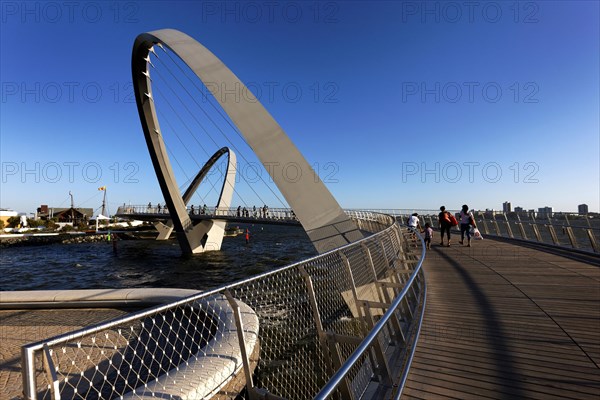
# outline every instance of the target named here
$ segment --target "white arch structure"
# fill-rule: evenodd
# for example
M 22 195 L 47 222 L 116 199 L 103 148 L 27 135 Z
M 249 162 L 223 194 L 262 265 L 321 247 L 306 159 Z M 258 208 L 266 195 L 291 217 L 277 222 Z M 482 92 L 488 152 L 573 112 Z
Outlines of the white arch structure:
M 175 180 L 163 140 L 153 100 L 149 66 L 149 53 L 157 43 L 174 52 L 198 77 L 207 87 L 231 119 L 264 166 L 268 165 L 267 171 L 293 210 L 319 254 L 357 240 L 364 237 L 355 224 L 346 214 L 322 182 L 314 179 L 316 175 L 308 163 L 280 126 L 240 80 L 214 54 L 188 35 L 174 29 L 164 29 L 138 35 L 135 41 L 132 54 L 132 74 L 137 106 L 146 141 L 159 183 L 183 252 L 196 253 L 204 251 L 205 233 L 201 224 L 193 226 Z M 299 176 L 292 181 L 288 179 L 277 169 L 292 164 L 299 170 Z M 245 96 L 235 96 L 234 102 L 218 94 L 219 87 L 234 88 Z
M 236 164 L 237 162 L 235 153 L 229 147 L 223 147 L 213 154 L 196 175 L 182 196 L 182 200 L 186 206 L 190 201 L 193 195 L 210 170 L 224 154 L 228 154 L 228 162 L 222 187 L 220 192 L 215 214 L 218 215 L 222 212 L 225 216 L 227 211 L 231 205 L 234 189 L 236 173 Z M 202 232 L 203 241 L 201 251 L 210 250 L 219 250 L 221 246 L 227 221 L 215 219 L 210 220 L 204 220 L 199 223 L 204 228 L 194 228 Z M 170 219 L 166 224 L 158 220 L 154 225 L 159 233 L 157 240 L 167 240 L 170 236 L 173 230 L 173 223 Z

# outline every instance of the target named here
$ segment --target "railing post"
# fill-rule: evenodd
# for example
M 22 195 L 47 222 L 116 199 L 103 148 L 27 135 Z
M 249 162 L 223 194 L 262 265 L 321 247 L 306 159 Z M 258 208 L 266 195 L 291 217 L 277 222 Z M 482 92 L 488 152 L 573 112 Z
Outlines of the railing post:
M 355 304 L 357 315 L 361 320 L 364 316 L 359 305 L 358 295 L 356 290 L 356 286 L 354 278 L 349 261 L 345 255 L 340 251 L 338 251 L 338 254 L 342 260 L 342 261 L 346 268 L 349 276 L 351 287 L 351 291 Z
M 495 229 L 497 236 L 502 236 L 500 232 L 500 231 L 495 215 L 493 215 L 492 221 L 495 228 Z
M 538 228 L 537 223 L 533 222 L 532 224 L 532 228 L 536 237 L 536 238 L 538 242 L 543 243 L 543 240 L 540 233 Z
M 520 231 L 522 239 L 527 240 L 528 240 L 528 238 L 525 231 L 524 227 L 521 221 L 519 213 L 517 213 L 518 224 Z
M 385 385 L 391 384 L 392 379 L 391 377 L 390 368 L 379 338 L 376 338 L 373 345 L 376 355 L 378 363 L 377 369 L 380 377 L 379 382 Z M 374 329 L 375 323 L 371 310 L 371 308 L 368 302 L 364 302 L 360 305 L 365 308 L 365 318 L 368 325 L 370 331 Z
M 308 297 L 309 299 L 317 333 L 321 347 L 325 356 L 329 358 L 331 362 L 327 363 L 330 375 L 332 375 L 336 372 L 332 369 L 333 360 L 330 353 L 331 350 L 328 341 L 330 340 L 324 330 L 321 320 L 320 312 L 319 311 L 313 284 L 312 279 L 302 264 L 298 268 L 305 281 Z
M 352 287 L 352 292 L 358 316 L 369 325 L 369 330 L 371 330 L 374 325 L 372 320 L 372 316 L 370 312 L 370 308 L 363 306 L 364 302 L 359 299 L 356 289 L 356 286 L 353 274 L 348 258 L 340 251 L 338 253 L 346 266 L 350 279 Z M 382 377 L 383 381 L 389 381 L 390 377 L 389 370 L 383 349 L 382 350 L 380 341 L 376 339 L 373 345 L 374 350 L 377 361 L 373 360 L 369 351 L 369 357 L 374 368 L 376 368 Z M 368 335 L 369 331 L 364 330 L 365 337 Z M 389 268 L 389 261 L 388 266 Z
M 565 229 L 568 236 L 571 244 L 573 248 L 577 248 L 578 247 L 576 238 L 573 231 L 571 226 L 568 226 L 563 229 Z
M 247 355 L 245 336 L 243 329 L 243 324 L 238 303 L 229 290 L 225 290 L 224 294 L 226 297 L 234 313 L 235 322 L 240 350 L 246 382 L 246 385 L 249 396 L 251 400 L 258 398 L 254 387 L 248 354 Z
M 560 245 L 558 238 L 555 231 L 554 227 L 550 222 L 547 226 L 548 229 L 554 244 L 556 245 Z
M 60 389 L 55 367 L 52 359 L 49 347 L 45 343 L 42 350 L 42 355 L 44 367 L 46 373 L 47 379 L 50 384 L 51 395 L 53 400 L 61 400 Z
M 336 341 L 333 334 L 329 333 L 327 335 L 327 342 L 329 346 L 328 352 L 332 357 L 332 361 L 334 365 L 337 370 L 341 369 L 342 365 L 344 364 L 341 356 L 340 351 L 339 345 Z M 354 400 L 355 398 L 353 391 L 351 389 L 350 384 L 347 377 L 344 377 L 341 382 L 339 387 L 343 398 L 344 399 Z
M 510 224 L 506 213 L 503 213 L 505 221 L 507 225 L 507 231 L 510 238 L 514 238 L 513 232 L 512 231 L 512 227 L 511 229 Z
M 485 219 L 485 214 L 482 214 L 482 222 L 485 234 L 489 234 L 489 230 L 487 225 L 487 221 Z
M 590 228 L 591 229 L 586 229 L 587 234 L 590 241 L 590 243 L 594 252 L 600 252 L 592 229 Z
M 393 229 L 395 241 L 390 238 L 392 244 L 396 243 L 395 247 L 395 255 L 393 267 L 396 269 L 396 260 L 399 260 L 404 268 L 407 268 L 406 263 L 406 257 L 405 250 L 403 247 L 403 242 L 401 238 L 401 233 L 400 231 L 401 227 L 398 223 L 394 223 Z
M 366 244 L 362 243 L 361 247 L 367 258 L 368 264 L 370 265 L 373 275 L 374 283 L 376 292 L 381 303 L 391 304 L 392 300 L 390 297 L 386 287 L 379 282 L 370 251 Z M 403 333 L 401 328 L 400 323 L 396 317 L 392 321 L 394 328 L 397 332 L 393 332 L 391 328 L 392 333 L 392 336 L 399 338 L 404 341 Z M 397 274 L 393 274 L 391 277 L 393 278 Z
M 397 245 L 398 249 L 397 258 L 400 262 L 403 268 L 407 270 L 410 268 L 407 261 L 407 255 L 405 250 L 403 246 L 404 244 L 404 237 L 401 231 L 401 225 L 396 223 L 393 230 L 394 232 Z M 385 251 L 383 244 L 380 239 L 380 246 L 382 247 L 382 251 Z M 396 263 L 392 266 L 394 267 L 394 272 L 397 273 Z M 387 261 L 387 257 L 386 258 Z
M 21 370 L 23 385 L 23 392 L 25 400 L 35 400 L 37 395 L 36 379 L 35 360 L 35 352 L 32 348 L 22 347 L 21 352 L 21 359 L 22 363 Z
M 374 282 L 378 280 L 377 273 L 375 269 L 371 254 L 369 249 L 366 245 L 365 243 L 361 243 L 360 245 L 367 259 L 368 264 L 373 275 Z
M 378 242 L 380 246 L 384 260 L 385 260 L 387 268 L 385 269 L 389 269 L 389 260 L 386 253 L 385 246 L 384 247 L 383 241 L 379 240 Z

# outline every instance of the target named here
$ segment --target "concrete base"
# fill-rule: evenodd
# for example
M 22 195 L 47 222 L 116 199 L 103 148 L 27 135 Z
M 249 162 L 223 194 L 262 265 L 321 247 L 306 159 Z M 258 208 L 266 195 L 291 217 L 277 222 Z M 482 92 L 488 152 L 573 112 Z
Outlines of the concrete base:
M 176 289 L 139 288 L 135 289 L 102 289 L 80 290 L 50 290 L 28 291 L 6 291 L 0 292 L 0 309 L 6 309 L 65 308 L 119 307 L 128 306 L 145 307 L 174 301 L 197 294 L 199 291 L 188 289 Z
M 169 221 L 165 223 L 158 221 L 154 223 L 154 226 L 159 233 L 156 239 L 157 240 L 168 240 L 173 230 L 173 225 L 172 221 Z

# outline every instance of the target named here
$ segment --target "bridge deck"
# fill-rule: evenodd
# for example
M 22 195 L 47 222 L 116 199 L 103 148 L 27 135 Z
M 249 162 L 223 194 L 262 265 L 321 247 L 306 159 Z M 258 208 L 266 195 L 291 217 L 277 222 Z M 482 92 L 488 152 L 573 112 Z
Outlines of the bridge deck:
M 230 223 L 245 223 L 256 224 L 279 225 L 287 225 L 300 226 L 300 222 L 296 219 L 291 217 L 287 218 L 267 217 L 253 216 L 245 217 L 233 215 L 218 215 L 218 216 L 210 214 L 194 214 L 189 216 L 192 221 L 214 220 L 217 219 L 226 221 Z M 118 213 L 114 216 L 121 218 L 129 218 L 144 221 L 165 221 L 170 219 L 170 215 L 167 213 L 139 213 L 133 214 L 129 213 Z
M 453 246 L 448 248 L 433 244 L 424 264 L 428 285 L 427 305 L 423 327 L 403 398 L 517 399 L 600 398 L 600 266 L 586 263 L 528 248 L 492 240 L 476 241 L 471 248 L 459 246 L 455 238 Z

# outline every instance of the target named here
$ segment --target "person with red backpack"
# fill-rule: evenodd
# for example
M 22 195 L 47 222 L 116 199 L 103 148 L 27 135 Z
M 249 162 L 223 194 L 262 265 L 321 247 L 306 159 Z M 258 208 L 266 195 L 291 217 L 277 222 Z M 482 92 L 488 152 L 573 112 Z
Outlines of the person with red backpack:
M 450 231 L 451 227 L 457 224 L 456 218 L 450 213 L 446 211 L 445 206 L 441 206 L 439 216 L 438 214 L 439 220 L 439 224 L 441 240 L 440 246 L 444 246 L 444 233 L 446 233 L 447 239 L 447 246 L 450 247 L 450 240 L 451 236 Z

